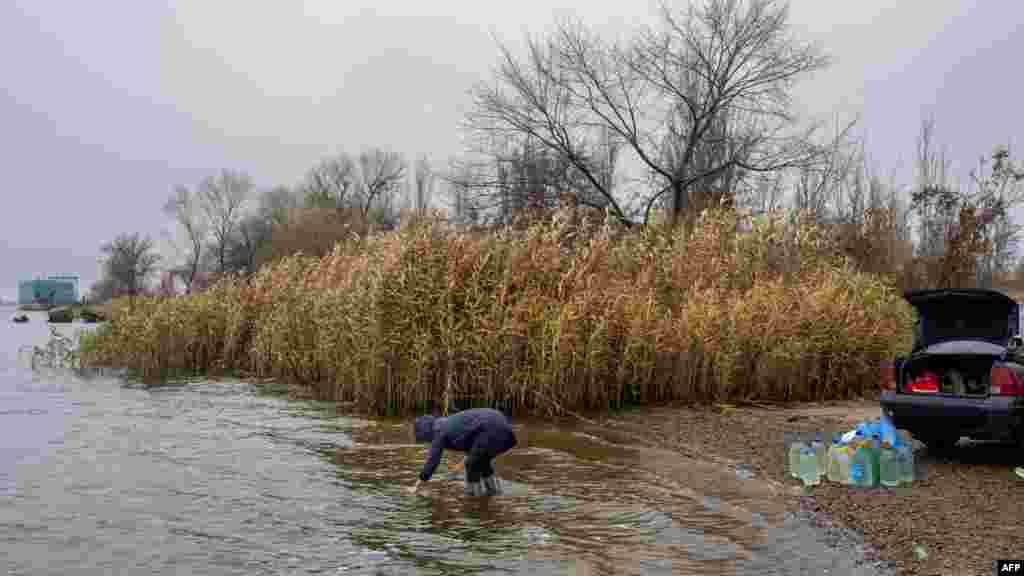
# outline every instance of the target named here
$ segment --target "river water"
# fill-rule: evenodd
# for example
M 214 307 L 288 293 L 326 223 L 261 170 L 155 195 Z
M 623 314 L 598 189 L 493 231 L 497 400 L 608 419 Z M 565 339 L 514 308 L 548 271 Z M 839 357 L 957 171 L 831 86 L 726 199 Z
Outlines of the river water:
M 409 422 L 362 419 L 341 415 L 333 405 L 286 399 L 278 387 L 237 382 L 203 382 L 147 388 L 130 385 L 111 375 L 32 372 L 19 347 L 47 342 L 46 318 L 35 312 L 27 325 L 8 322 L 14 309 L 0 309 L 0 567 L 5 574 L 609 574 L 875 574 L 854 549 L 830 543 L 803 520 L 782 513 L 776 491 L 729 468 L 621 440 L 600 426 L 561 427 L 516 421 L 520 446 L 497 462 L 498 475 L 506 481 L 506 495 L 475 500 L 462 496 L 460 477 L 447 471 L 450 454 L 420 497 L 406 494 L 400 489 L 413 483 L 427 450 L 412 443 Z M 87 327 L 73 324 L 60 329 L 67 333 Z

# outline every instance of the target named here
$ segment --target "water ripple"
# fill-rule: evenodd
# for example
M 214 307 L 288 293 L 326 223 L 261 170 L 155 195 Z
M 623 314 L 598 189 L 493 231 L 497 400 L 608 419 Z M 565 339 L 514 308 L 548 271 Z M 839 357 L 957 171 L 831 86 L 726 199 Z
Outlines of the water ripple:
M 0 327 L 0 537 L 9 574 L 522 574 L 778 574 L 800 565 L 844 571 L 843 559 L 806 545 L 817 537 L 795 523 L 778 532 L 746 497 L 729 491 L 729 484 L 746 480 L 732 469 L 717 474 L 709 468 L 645 454 L 639 447 L 617 445 L 593 430 L 556 429 L 542 424 L 520 428 L 521 446 L 496 462 L 507 492 L 498 499 L 470 499 L 462 495 L 462 476 L 446 469 L 459 459 L 449 455 L 421 497 L 408 496 L 400 489 L 414 482 L 428 447 L 412 443 L 408 422 L 374 421 L 339 416 L 330 404 L 291 401 L 242 382 L 198 382 L 153 388 L 130 386 L 101 373 L 87 378 L 53 371 L 42 378 L 17 365 L 16 354 L 2 354 L 23 344 L 26 332 Z

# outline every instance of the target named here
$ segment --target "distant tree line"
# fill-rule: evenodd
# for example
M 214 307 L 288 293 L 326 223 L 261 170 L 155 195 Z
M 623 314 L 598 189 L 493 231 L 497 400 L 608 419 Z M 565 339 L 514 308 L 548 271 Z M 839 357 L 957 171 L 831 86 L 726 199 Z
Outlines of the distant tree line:
M 156 290 L 171 294 L 181 285 L 186 293 L 204 289 L 219 275 L 230 273 L 252 274 L 265 262 L 301 251 L 311 255 L 325 255 L 338 241 L 355 234 L 365 234 L 375 230 L 389 230 L 398 225 L 401 211 L 422 212 L 429 210 L 436 178 L 425 157 L 415 161 L 412 187 L 407 183 L 408 163 L 401 154 L 373 147 L 354 157 L 343 153 L 323 158 L 309 169 L 298 184 L 258 190 L 249 174 L 225 169 L 200 181 L 194 188 L 180 184 L 163 204 L 163 211 L 175 227 L 174 233 L 168 235 L 172 253 L 161 258 L 152 238 L 138 233 L 120 235 L 100 249 L 104 258 L 104 275 L 92 288 L 93 298 L 103 300 L 120 295 L 133 295 L 148 291 L 156 273 L 164 272 Z
M 264 263 L 297 252 L 323 256 L 341 239 L 395 228 L 401 220 L 430 210 L 435 189 L 442 186 L 449 220 L 462 225 L 501 226 L 554 209 L 568 195 L 578 204 L 631 228 L 654 225 L 689 226 L 704 208 L 724 206 L 759 214 L 788 206 L 795 214 L 829 226 L 843 239 L 843 251 L 865 269 L 893 275 L 905 287 L 932 285 L 991 285 L 1015 267 L 1015 246 L 1020 232 L 1009 212 L 1020 203 L 1024 171 L 1013 162 L 1009 148 L 1000 147 L 981 161 L 966 186 L 953 185 L 948 161 L 936 145 L 934 119 L 924 121 L 916 149 L 915 182 L 908 193 L 870 167 L 864 145 L 853 137 L 855 121 L 839 122 L 832 128 L 804 121 L 794 106 L 793 87 L 800 81 L 827 67 L 831 61 L 819 46 L 797 39 L 789 25 L 789 3 L 773 0 L 700 0 L 680 9 L 663 6 L 658 23 L 616 43 L 605 40 L 579 21 L 562 22 L 547 36 L 528 39 L 523 55 L 502 44 L 493 77 L 473 88 L 473 104 L 462 126 L 469 143 L 464 154 L 437 171 L 422 157 L 411 166 L 402 155 L 379 148 L 324 157 L 295 184 L 257 191 L 249 175 L 224 169 L 194 187 L 179 186 L 163 206 L 175 224 L 174 253 L 164 264 L 165 277 L 179 280 L 188 292 L 201 289 L 220 273 L 252 273 Z M 103 247 L 108 271 L 93 290 L 98 294 L 138 293 L 158 268 L 152 241 L 124 234 Z

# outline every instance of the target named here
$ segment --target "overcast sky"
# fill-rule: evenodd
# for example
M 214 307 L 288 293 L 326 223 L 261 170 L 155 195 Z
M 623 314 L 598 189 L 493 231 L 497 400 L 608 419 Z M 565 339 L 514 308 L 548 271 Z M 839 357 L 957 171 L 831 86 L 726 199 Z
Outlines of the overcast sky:
M 43 273 L 80 273 L 84 289 L 95 280 L 99 245 L 121 232 L 159 233 L 168 224 L 159 208 L 176 183 L 191 185 L 224 166 L 248 171 L 260 185 L 293 184 L 320 156 L 379 145 L 413 156 L 424 152 L 439 162 L 460 151 L 458 127 L 472 83 L 486 78 L 498 55 L 492 36 L 518 44 L 525 32 L 543 33 L 558 18 L 574 14 L 606 34 L 621 34 L 652 19 L 655 3 L 567 0 L 510 2 L 347 0 L 73 2 L 64 0 L 7 0 L 0 3 L 0 149 L 3 165 L 0 241 L 0 296 L 14 298 L 17 280 Z M 960 1 L 954 0 L 794 0 L 791 15 L 794 28 L 807 39 L 818 40 L 835 59 L 834 66 L 799 87 L 800 102 L 808 115 L 828 117 L 834 112 L 861 113 L 869 151 L 878 168 L 909 185 L 915 138 L 924 115 L 935 114 L 939 136 L 961 175 L 997 143 L 1012 143 L 1024 133 L 1022 109 L 1024 34 L 1013 29 L 1024 21 L 1024 3 L 1019 0 Z

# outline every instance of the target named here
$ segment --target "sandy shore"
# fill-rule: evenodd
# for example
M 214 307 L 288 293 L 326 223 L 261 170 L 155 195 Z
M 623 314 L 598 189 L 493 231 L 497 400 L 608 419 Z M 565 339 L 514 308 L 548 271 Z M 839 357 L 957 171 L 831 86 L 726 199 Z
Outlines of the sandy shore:
M 698 456 L 733 466 L 746 475 L 783 488 L 777 501 L 791 512 L 814 523 L 840 546 L 863 546 L 863 554 L 902 575 L 990 574 L 995 558 L 1024 558 L 1024 498 L 1020 497 L 1024 482 L 1012 470 L 1024 461 L 1024 454 L 1011 447 L 976 444 L 964 445 L 943 456 L 923 455 L 924 478 L 910 486 L 888 489 L 856 490 L 826 482 L 807 491 L 785 473 L 785 447 L 788 436 L 821 431 L 827 435 L 848 430 L 859 420 L 878 417 L 878 401 L 868 400 L 817 405 L 724 407 L 704 409 L 676 408 L 641 409 L 601 420 L 605 423 L 679 453 Z

